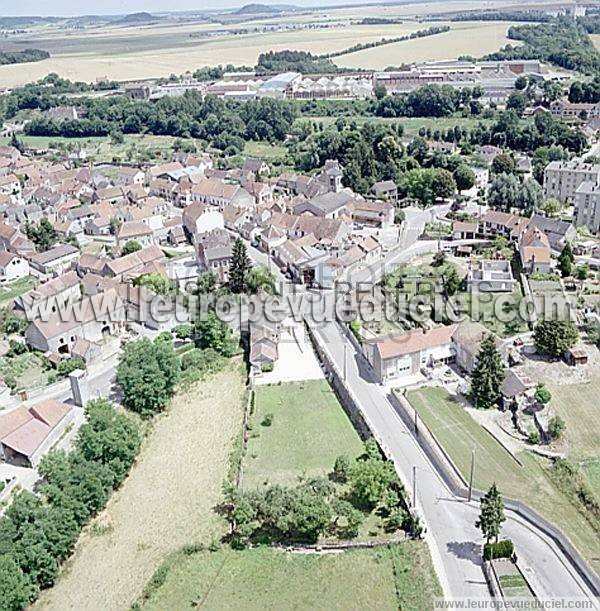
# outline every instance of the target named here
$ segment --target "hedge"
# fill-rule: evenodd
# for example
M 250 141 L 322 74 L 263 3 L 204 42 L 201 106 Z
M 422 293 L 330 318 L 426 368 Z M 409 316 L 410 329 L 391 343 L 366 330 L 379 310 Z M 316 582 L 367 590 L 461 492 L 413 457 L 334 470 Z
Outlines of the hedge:
M 483 550 L 483 555 L 485 560 L 490 560 L 500 558 L 511 558 L 514 553 L 514 543 L 510 540 L 503 540 L 496 543 L 485 543 Z

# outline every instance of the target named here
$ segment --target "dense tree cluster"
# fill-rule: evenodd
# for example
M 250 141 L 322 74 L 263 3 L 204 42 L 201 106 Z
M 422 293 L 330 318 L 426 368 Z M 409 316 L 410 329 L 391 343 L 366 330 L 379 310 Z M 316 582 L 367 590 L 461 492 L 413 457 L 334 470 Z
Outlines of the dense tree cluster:
M 136 412 L 145 417 L 150 416 L 166 407 L 175 390 L 175 386 L 179 378 L 180 368 L 179 358 L 173 349 L 172 341 L 166 341 L 159 336 L 153 341 L 147 338 L 128 343 L 120 357 L 117 369 L 117 380 L 123 392 L 123 404 L 129 409 Z
M 280 51 L 269 51 L 260 54 L 257 61 L 256 70 L 258 74 L 265 73 L 273 73 L 293 71 L 308 74 L 331 73 L 341 71 L 331 60 L 326 57 L 312 54 L 312 52 L 291 50 L 282 50 Z
M 600 102 L 600 76 L 596 76 L 593 80 L 587 82 L 575 81 L 572 83 L 569 89 L 568 96 L 569 101 L 575 103 L 590 103 L 594 104 Z
M 597 75 L 600 70 L 600 55 L 588 35 L 588 28 L 582 22 L 566 16 L 560 16 L 545 23 L 529 24 L 509 27 L 508 34 L 509 39 L 520 41 L 524 44 L 518 46 L 508 45 L 499 51 L 488 55 L 487 59 L 497 60 L 512 59 L 536 59 L 553 63 L 566 69 L 579 71 L 586 74 Z
M 0 520 L 0 593 L 1 609 L 8 611 L 18 611 L 34 599 L 39 589 L 51 586 L 56 579 L 59 565 L 70 555 L 82 527 L 105 506 L 111 491 L 119 486 L 128 472 L 140 448 L 141 438 L 139 427 L 129 416 L 119 412 L 105 399 L 96 399 L 86 405 L 87 421 L 80 429 L 73 450 L 68 454 L 64 452 L 51 452 L 40 462 L 39 471 L 44 480 L 38 496 L 28 492 L 20 492 Z
M 537 350 L 555 358 L 561 358 L 571 348 L 575 345 L 578 340 L 579 336 L 578 330 L 575 324 L 569 320 L 543 320 L 537 324 L 534 330 L 534 342 Z
M 287 101 L 264 98 L 244 102 L 226 101 L 213 96 L 202 97 L 198 92 L 189 91 L 180 97 L 165 97 L 155 101 L 132 101 L 123 96 L 116 96 L 109 98 L 82 98 L 77 101 L 85 108 L 85 117 L 81 119 L 56 121 L 45 116 L 33 120 L 27 124 L 26 131 L 28 135 L 71 137 L 105 136 L 115 132 L 128 133 L 146 132 L 158 135 L 199 138 L 222 150 L 241 151 L 245 140 L 283 141 L 289 132 L 295 117 L 295 106 Z M 40 94 L 33 94 L 30 100 L 19 98 L 18 107 L 23 108 L 23 104 L 44 110 L 55 104 L 52 98 L 47 98 Z
M 477 100 L 484 93 L 480 87 L 457 89 L 449 85 L 430 84 L 413 90 L 406 94 L 396 94 L 387 96 L 380 100 L 375 108 L 375 115 L 383 117 L 440 117 L 449 116 L 468 104 L 473 100 Z
M 4 51 L 0 52 L 0 65 L 23 63 L 27 63 L 41 61 L 50 57 L 50 55 L 47 51 L 31 48 L 20 51 Z

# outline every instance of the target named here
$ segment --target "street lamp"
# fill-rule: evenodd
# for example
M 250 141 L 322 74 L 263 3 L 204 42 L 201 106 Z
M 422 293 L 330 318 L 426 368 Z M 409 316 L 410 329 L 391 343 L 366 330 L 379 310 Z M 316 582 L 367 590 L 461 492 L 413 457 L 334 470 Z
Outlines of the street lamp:
M 475 450 L 473 447 L 471 454 L 470 476 L 469 479 L 468 498 L 468 502 L 470 502 L 472 498 L 473 477 L 474 471 L 475 454 Z

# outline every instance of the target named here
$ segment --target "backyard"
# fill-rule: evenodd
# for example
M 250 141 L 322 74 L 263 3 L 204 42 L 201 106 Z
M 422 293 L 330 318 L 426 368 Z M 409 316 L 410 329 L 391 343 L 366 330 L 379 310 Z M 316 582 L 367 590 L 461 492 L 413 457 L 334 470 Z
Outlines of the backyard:
M 255 410 L 251 420 L 251 430 L 244 465 L 244 488 L 255 488 L 266 483 L 295 485 L 301 477 L 324 476 L 330 472 L 337 456 L 345 454 L 353 458 L 361 454 L 363 447 L 359 437 L 326 381 L 315 380 L 303 382 L 258 387 L 256 391 Z M 273 415 L 270 426 L 265 425 L 267 415 Z
M 221 497 L 221 485 L 226 476 L 233 439 L 241 424 L 244 387 L 244 374 L 234 365 L 175 397 L 167 413 L 157 418 L 132 471 L 119 491 L 114 493 L 107 507 L 83 533 L 73 556 L 66 564 L 55 586 L 42 594 L 36 607 L 46 609 L 127 609 L 140 595 L 144 586 L 167 556 L 191 541 L 208 542 L 223 535 L 224 524 L 212 510 Z
M 502 493 L 509 497 L 523 501 L 561 528 L 596 569 L 600 569 L 600 559 L 597 554 L 598 531 L 593 526 L 593 516 L 586 517 L 550 480 L 550 464 L 528 452 L 520 452 L 514 457 L 486 430 L 479 425 L 462 406 L 451 397 L 445 389 L 438 387 L 424 387 L 407 393 L 407 398 L 422 420 L 448 454 L 464 479 L 468 481 L 472 450 L 475 456 L 474 485 L 481 490 L 486 490 L 495 482 Z
M 5 284 L 0 287 L 0 306 L 3 305 L 26 292 L 35 286 L 36 282 L 32 276 L 27 276 L 25 277 Z

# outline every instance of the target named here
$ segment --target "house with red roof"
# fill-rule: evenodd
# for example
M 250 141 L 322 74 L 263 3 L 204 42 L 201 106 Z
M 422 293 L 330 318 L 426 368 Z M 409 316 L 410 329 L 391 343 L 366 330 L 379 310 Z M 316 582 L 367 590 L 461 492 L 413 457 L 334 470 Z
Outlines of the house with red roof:
M 58 441 L 68 425 L 73 420 L 74 412 L 70 405 L 51 399 L 47 399 L 28 408 L 23 406 L 0 414 L 0 458 L 9 463 L 21 466 L 32 467 L 37 465 L 46 452 Z

